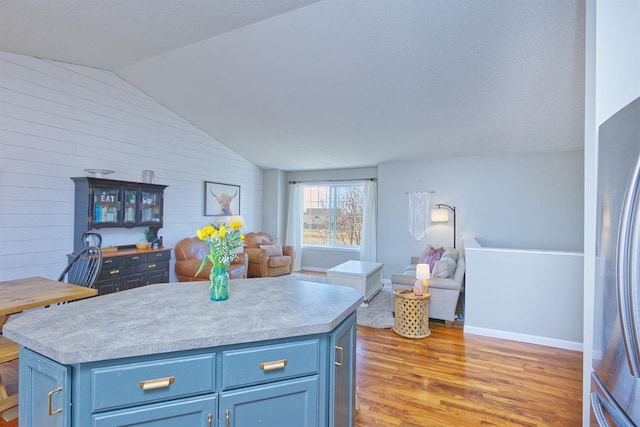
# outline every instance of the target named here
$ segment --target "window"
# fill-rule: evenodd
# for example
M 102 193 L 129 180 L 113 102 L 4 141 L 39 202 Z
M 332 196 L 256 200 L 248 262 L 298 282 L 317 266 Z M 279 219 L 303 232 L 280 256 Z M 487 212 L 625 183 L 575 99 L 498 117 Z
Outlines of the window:
M 344 183 L 337 185 L 305 185 L 304 190 L 303 237 L 303 245 L 350 248 L 360 248 L 362 235 L 363 191 L 364 187 L 362 184 Z

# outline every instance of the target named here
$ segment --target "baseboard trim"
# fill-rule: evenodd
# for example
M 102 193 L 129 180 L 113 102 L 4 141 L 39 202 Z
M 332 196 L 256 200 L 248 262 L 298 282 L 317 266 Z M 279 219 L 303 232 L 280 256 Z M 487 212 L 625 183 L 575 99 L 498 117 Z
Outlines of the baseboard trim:
M 301 266 L 301 269 L 298 271 L 306 271 L 319 272 L 326 273 L 327 269 L 326 268 L 322 268 L 312 267 Z
M 570 350 L 583 352 L 583 343 L 554 339 L 545 337 L 535 336 L 511 332 L 482 328 L 464 325 L 463 330 L 465 334 L 472 334 L 523 342 Z

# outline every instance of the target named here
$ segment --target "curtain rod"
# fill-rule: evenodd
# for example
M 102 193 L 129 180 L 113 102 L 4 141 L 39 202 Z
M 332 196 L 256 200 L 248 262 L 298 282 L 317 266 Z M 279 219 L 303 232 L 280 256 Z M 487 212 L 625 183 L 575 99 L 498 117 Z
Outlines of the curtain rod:
M 289 184 L 308 183 L 312 183 L 333 182 L 342 182 L 365 181 L 377 181 L 377 178 L 354 178 L 352 179 L 321 179 L 317 180 L 297 181 L 288 181 Z
M 437 191 L 431 190 L 423 190 L 425 191 L 421 191 L 424 192 L 430 193 L 434 193 Z M 410 194 L 410 192 L 406 192 L 403 194 Z

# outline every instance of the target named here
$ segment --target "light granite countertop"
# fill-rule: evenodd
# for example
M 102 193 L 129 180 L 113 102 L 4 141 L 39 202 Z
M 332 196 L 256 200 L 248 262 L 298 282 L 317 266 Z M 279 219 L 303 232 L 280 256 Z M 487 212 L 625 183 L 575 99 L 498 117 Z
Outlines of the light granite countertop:
M 3 329 L 3 335 L 34 351 L 63 364 L 72 364 L 252 342 L 330 332 L 355 310 L 362 301 L 362 295 L 348 287 L 300 281 L 285 275 L 278 278 L 231 280 L 230 297 L 227 301 L 210 301 L 208 282 L 191 282 L 156 284 L 29 312 L 9 320 Z

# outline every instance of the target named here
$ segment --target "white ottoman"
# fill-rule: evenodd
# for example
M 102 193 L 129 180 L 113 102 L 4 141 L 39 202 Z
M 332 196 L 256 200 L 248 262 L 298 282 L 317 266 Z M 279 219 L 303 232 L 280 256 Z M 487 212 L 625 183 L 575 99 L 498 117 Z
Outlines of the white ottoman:
M 383 288 L 382 275 L 383 263 L 355 261 L 351 260 L 334 267 L 327 270 L 327 275 L 328 283 L 351 287 L 362 294 L 365 302 L 369 301 Z

